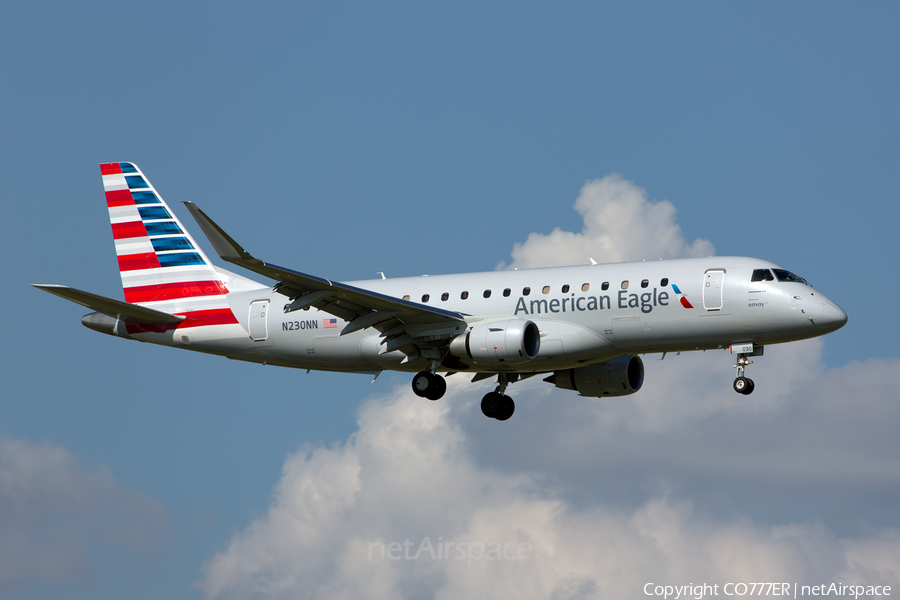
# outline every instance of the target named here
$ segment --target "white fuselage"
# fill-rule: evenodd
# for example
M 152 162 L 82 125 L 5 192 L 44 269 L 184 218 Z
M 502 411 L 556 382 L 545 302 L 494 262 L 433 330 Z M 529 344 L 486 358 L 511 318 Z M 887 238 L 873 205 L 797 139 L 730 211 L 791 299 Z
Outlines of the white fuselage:
M 726 348 L 735 343 L 774 344 L 819 336 L 841 327 L 847 317 L 837 305 L 812 287 L 797 281 L 750 281 L 753 270 L 778 268 L 768 261 L 743 257 L 697 258 L 385 279 L 350 282 L 355 287 L 466 315 L 468 324 L 513 318 L 533 321 L 541 330 L 540 351 L 534 359 L 516 366 L 487 368 L 469 364 L 474 371 L 544 372 L 606 361 L 621 355 Z M 313 308 L 284 313 L 290 299 L 261 285 L 257 287 L 239 277 L 243 286 L 225 282 L 232 288 L 246 288 L 230 292 L 226 299 L 238 323 L 170 330 L 158 333 L 131 333 L 135 339 L 221 355 L 254 362 L 308 369 L 371 372 L 384 370 L 419 371 L 429 364 L 425 359 L 411 359 L 399 351 L 383 352 L 381 335 L 371 327 L 341 336 L 345 321 Z

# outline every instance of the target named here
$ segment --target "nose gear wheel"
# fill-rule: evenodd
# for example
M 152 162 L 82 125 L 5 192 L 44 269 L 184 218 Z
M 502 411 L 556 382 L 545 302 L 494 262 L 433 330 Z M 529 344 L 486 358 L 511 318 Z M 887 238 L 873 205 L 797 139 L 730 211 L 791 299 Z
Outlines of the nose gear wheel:
M 754 382 L 750 379 L 742 376 L 735 379 L 733 385 L 734 390 L 739 393 L 746 395 L 749 395 L 754 390 L 755 386 Z
M 754 382 L 750 379 L 744 376 L 745 367 L 754 363 L 748 358 L 749 354 L 739 354 L 736 363 L 733 367 L 737 369 L 736 376 L 733 385 L 733 389 L 737 392 L 744 395 L 749 395 L 755 388 Z

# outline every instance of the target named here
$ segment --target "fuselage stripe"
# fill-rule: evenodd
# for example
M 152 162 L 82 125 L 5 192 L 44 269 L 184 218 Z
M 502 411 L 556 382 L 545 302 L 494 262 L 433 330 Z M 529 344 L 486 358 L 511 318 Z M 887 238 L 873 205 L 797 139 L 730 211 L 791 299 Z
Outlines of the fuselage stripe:
M 225 324 L 237 324 L 238 322 L 230 308 L 221 308 L 180 313 L 187 317 L 184 321 L 178 324 L 178 328 L 192 327 Z
M 230 308 L 220 308 L 216 309 L 201 310 L 175 314 L 181 316 L 186 316 L 185 320 L 179 323 L 159 326 L 155 325 L 148 325 L 126 322 L 126 327 L 129 334 L 146 333 L 162 333 L 174 329 L 181 329 L 205 326 L 229 324 L 237 324 L 238 322 Z

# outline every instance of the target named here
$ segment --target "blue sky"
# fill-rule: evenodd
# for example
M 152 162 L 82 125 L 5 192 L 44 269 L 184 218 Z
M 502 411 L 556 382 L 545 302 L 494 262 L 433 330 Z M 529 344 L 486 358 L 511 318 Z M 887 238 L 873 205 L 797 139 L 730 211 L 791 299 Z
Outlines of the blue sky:
M 882 557 L 897 554 L 897 519 L 888 506 L 900 489 L 892 387 L 898 363 L 892 308 L 900 292 L 893 262 L 900 152 L 898 7 L 886 3 L 622 4 L 570 3 L 564 7 L 499 3 L 261 3 L 12 3 L 0 12 L 3 229 L 2 396 L 0 400 L 0 473 L 23 476 L 0 484 L 0 557 L 19 556 L 21 567 L 0 571 L 0 595 L 16 598 L 222 597 L 292 595 L 251 588 L 236 573 L 320 584 L 310 596 L 334 593 L 320 573 L 340 566 L 346 542 L 371 525 L 385 540 L 463 531 L 476 536 L 487 507 L 506 502 L 522 510 L 499 514 L 504 523 L 539 522 L 540 506 L 516 494 L 526 480 L 533 498 L 562 507 L 532 539 L 546 542 L 585 523 L 628 537 L 627 523 L 677 523 L 685 545 L 707 543 L 739 528 L 755 556 L 780 557 L 792 578 L 844 573 L 826 560 L 786 560 L 767 541 L 780 526 L 846 554 L 879 540 Z M 806 278 L 847 310 L 850 324 L 823 340 L 773 349 L 753 367 L 757 388 L 749 407 L 735 404 L 728 357 L 705 354 L 648 366 L 648 390 L 610 406 L 532 385 L 516 395 L 530 400 L 500 434 L 477 412 L 482 387 L 456 384 L 440 409 L 408 400 L 408 376 L 385 374 L 372 385 L 366 377 L 280 370 L 116 340 L 81 327 L 82 309 L 28 287 L 29 283 L 62 283 L 113 297 L 122 297 L 98 164 L 135 161 L 199 239 L 199 232 L 179 202 L 193 200 L 259 257 L 338 280 L 492 270 L 533 233 L 582 232 L 586 223 L 573 206 L 585 182 L 620 173 L 652 202 L 671 201 L 684 241 L 709 240 L 719 255 L 750 255 L 774 261 Z M 354 518 L 316 532 L 335 549 L 316 570 L 285 574 L 273 566 L 223 575 L 222 564 L 247 565 L 252 546 L 284 548 L 283 563 L 309 559 L 299 546 L 265 537 L 298 477 L 345 500 L 347 492 L 315 475 L 357 457 L 380 456 L 385 414 L 407 424 L 394 433 L 413 454 L 425 431 L 454 446 L 452 457 L 422 449 L 423 473 L 437 473 L 434 486 L 491 480 L 455 518 L 419 511 L 411 529 Z M 385 587 L 408 597 L 467 590 L 451 572 L 424 575 L 405 563 Z M 593 584 L 561 595 L 619 590 L 614 576 L 577 568 L 576 544 L 561 565 Z M 404 503 L 410 481 L 349 507 L 358 514 Z M 661 550 L 669 576 L 726 572 L 672 563 Z M 657 376 L 685 384 L 669 404 Z M 384 472 L 361 461 L 362 490 Z M 659 565 L 629 562 L 636 582 Z M 631 258 L 656 258 L 630 246 Z M 845 458 L 822 463 L 831 450 Z

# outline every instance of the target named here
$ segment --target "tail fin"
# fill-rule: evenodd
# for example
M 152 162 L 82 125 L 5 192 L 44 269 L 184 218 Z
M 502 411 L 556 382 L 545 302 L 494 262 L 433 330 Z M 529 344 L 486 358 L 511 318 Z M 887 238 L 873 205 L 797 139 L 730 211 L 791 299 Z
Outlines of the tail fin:
M 167 312 L 188 311 L 224 306 L 224 296 L 229 292 L 215 268 L 136 165 L 127 162 L 101 163 L 101 170 L 125 298 L 128 303 L 150 306 Z

